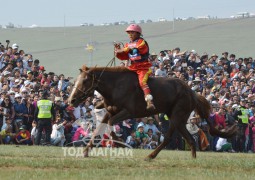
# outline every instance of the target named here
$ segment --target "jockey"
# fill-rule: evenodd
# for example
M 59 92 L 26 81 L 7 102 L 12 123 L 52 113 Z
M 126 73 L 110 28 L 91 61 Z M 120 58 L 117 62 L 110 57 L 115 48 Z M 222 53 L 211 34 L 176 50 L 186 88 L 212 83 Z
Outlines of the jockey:
M 139 82 L 139 84 L 143 91 L 145 96 L 145 100 L 147 103 L 147 108 L 148 110 L 152 110 L 156 109 L 152 101 L 153 99 L 151 92 L 147 83 L 148 78 L 152 71 L 150 68 L 153 65 L 148 61 L 149 53 L 149 47 L 146 41 L 141 37 L 142 35 L 142 30 L 140 26 L 136 24 L 132 24 L 127 27 L 126 31 L 129 36 L 130 40 L 130 42 L 125 44 L 123 48 L 120 48 L 120 44 L 115 44 L 115 56 L 121 60 L 130 60 L 131 64 L 128 68 L 132 71 L 136 72 L 138 76 Z

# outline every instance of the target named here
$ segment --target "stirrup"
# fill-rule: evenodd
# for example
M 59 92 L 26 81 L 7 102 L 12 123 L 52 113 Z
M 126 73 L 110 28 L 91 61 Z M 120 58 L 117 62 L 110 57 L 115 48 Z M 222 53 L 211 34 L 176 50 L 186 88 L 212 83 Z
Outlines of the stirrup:
M 149 101 L 148 100 L 146 109 L 151 110 L 149 111 L 154 110 L 156 109 L 153 103 L 151 102 L 153 101 Z
M 145 97 L 145 101 L 147 102 L 147 106 L 146 109 L 151 110 L 155 110 L 156 109 L 152 101 L 153 100 L 153 96 L 151 94 L 147 94 Z
M 97 102 L 95 106 L 95 109 L 103 109 L 104 107 L 104 101 L 102 100 L 98 102 Z

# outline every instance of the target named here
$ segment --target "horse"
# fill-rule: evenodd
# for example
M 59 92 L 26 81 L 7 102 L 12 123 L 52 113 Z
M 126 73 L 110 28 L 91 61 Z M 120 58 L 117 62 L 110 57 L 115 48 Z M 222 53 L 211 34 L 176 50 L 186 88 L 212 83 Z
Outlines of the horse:
M 187 142 L 191 149 L 192 157 L 196 159 L 196 150 L 195 141 L 186 128 L 187 121 L 192 111 L 195 111 L 201 118 L 206 120 L 210 127 L 210 131 L 211 135 L 227 138 L 235 134 L 236 128 L 234 125 L 225 131 L 221 131 L 213 127 L 212 123 L 208 120 L 210 113 L 211 107 L 208 101 L 202 96 L 192 91 L 188 85 L 183 81 L 177 78 L 151 77 L 149 78 L 148 82 L 156 109 L 152 111 L 147 110 L 143 92 L 140 88 L 137 75 L 125 67 L 91 67 L 89 68 L 83 65 L 75 83 L 68 101 L 72 106 L 76 106 L 88 97 L 93 96 L 96 89 L 104 98 L 104 106 L 108 111 L 102 121 L 102 123 L 107 123 L 111 126 L 117 123 L 130 118 L 137 118 L 146 117 L 157 114 L 162 113 L 166 114 L 169 118 L 169 128 L 165 135 L 164 141 L 150 154 L 146 158 L 146 160 L 154 159 L 163 148 L 168 144 L 175 129 L 177 129 Z M 93 147 L 93 142 L 91 139 L 84 151 L 85 156 L 88 156 L 88 150 Z M 115 133 L 113 131 L 111 134 L 116 139 Z

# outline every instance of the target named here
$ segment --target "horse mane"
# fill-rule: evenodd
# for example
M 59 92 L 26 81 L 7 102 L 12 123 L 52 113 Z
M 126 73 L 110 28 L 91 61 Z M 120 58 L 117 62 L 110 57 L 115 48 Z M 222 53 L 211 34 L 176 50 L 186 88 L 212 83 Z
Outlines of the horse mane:
M 89 68 L 84 65 L 82 67 L 82 71 L 85 71 L 89 70 L 94 72 L 98 71 L 113 72 L 131 72 L 128 68 L 124 67 L 91 67 Z

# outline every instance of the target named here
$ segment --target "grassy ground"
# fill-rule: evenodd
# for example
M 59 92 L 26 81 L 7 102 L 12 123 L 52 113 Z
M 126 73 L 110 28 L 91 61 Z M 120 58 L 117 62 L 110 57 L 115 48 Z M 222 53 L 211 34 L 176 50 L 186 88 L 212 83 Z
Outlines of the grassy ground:
M 133 157 L 125 158 L 93 157 L 88 158 L 64 157 L 64 153 L 62 149 L 57 147 L 51 147 L 5 146 L 0 146 L 0 175 L 1 179 L 123 179 L 189 179 L 241 179 L 253 179 L 255 176 L 255 161 L 254 154 L 224 153 L 198 153 L 197 159 L 192 159 L 189 151 L 162 151 L 156 159 L 149 162 L 143 160 L 145 156 L 149 154 L 150 150 L 133 150 Z

